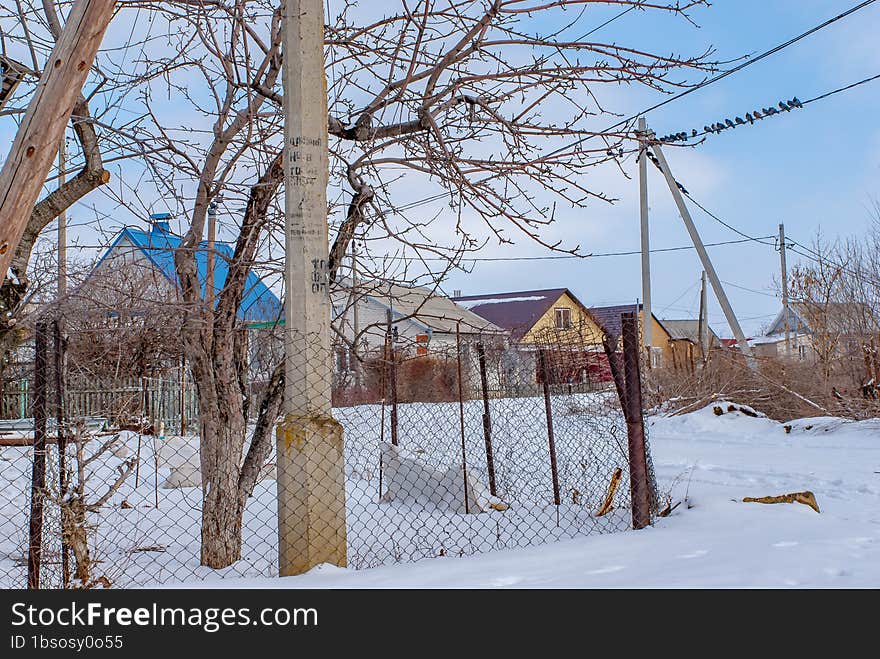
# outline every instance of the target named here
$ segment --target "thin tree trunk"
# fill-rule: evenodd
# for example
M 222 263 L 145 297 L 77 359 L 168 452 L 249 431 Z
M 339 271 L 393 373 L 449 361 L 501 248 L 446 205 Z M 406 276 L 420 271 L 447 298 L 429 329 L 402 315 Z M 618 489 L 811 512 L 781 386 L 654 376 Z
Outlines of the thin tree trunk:
M 200 422 L 201 429 L 200 456 L 203 493 L 201 563 L 211 568 L 221 568 L 229 566 L 241 557 L 243 507 L 239 493 L 242 454 L 246 432 L 246 422 L 237 378 L 234 373 L 228 373 L 231 360 L 215 359 L 211 365 L 214 369 L 213 378 L 201 382 L 199 388 Z

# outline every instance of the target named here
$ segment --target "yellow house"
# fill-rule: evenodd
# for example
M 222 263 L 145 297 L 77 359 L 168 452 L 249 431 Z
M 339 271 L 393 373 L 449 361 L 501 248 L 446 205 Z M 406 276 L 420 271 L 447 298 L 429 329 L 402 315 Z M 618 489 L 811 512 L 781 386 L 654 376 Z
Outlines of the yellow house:
M 622 313 L 638 311 L 640 332 L 643 325 L 643 314 L 641 305 L 623 305 L 588 308 L 567 287 L 529 291 L 520 291 L 494 294 L 453 297 L 455 302 L 494 324 L 509 331 L 512 341 L 524 344 L 537 344 L 542 342 L 549 333 L 566 342 L 577 342 L 582 345 L 593 345 L 600 351 L 603 337 L 606 333 L 620 341 Z M 672 350 L 669 334 L 660 322 L 652 315 L 652 334 L 651 367 L 658 367 L 672 364 Z

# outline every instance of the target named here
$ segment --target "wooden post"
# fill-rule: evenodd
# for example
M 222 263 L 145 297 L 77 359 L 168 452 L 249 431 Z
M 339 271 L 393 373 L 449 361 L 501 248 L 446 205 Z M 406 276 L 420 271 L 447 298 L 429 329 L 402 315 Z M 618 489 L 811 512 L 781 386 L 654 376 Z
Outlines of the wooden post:
M 330 346 L 329 256 L 326 191 L 328 179 L 327 100 L 323 50 L 324 21 L 322 0 L 284 0 L 282 7 L 285 168 L 286 299 L 285 308 L 285 416 L 277 430 L 277 458 L 279 574 L 283 576 L 302 573 L 321 563 L 346 565 L 345 489 L 342 427 L 331 415 L 332 356 Z
M 80 94 L 116 4 L 113 0 L 76 0 L 43 72 L 0 174 L 0 273 L 6 274 L 56 154 L 74 105 Z
M 632 504 L 632 521 L 634 529 L 640 529 L 650 524 L 650 486 L 649 488 L 642 410 L 640 371 L 640 348 L 638 338 L 638 320 L 635 312 L 621 314 L 622 327 L 626 400 L 624 410 L 627 426 L 631 498 Z
M 46 452 L 47 390 L 47 328 L 44 320 L 36 323 L 36 336 L 34 374 L 34 395 L 33 406 L 34 428 L 31 494 L 29 526 L 29 545 L 27 562 L 28 589 L 40 589 L 42 547 L 43 516 L 45 493 Z

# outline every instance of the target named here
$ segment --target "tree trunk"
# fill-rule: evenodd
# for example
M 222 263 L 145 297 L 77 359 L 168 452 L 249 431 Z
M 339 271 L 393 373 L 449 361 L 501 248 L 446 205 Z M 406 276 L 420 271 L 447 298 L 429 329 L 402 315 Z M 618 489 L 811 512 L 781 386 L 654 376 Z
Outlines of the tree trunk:
M 201 564 L 214 568 L 225 568 L 241 558 L 243 502 L 239 494 L 242 455 L 246 432 L 246 423 L 241 395 L 235 375 L 227 373 L 230 361 L 214 359 L 212 366 L 214 370 L 213 377 L 199 382 L 200 427 L 200 456 L 203 490 Z

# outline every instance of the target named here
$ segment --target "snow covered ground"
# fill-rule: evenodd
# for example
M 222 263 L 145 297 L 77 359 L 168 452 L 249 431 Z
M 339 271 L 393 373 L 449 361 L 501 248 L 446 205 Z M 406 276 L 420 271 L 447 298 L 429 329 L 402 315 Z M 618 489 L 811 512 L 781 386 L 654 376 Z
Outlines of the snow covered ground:
M 803 419 L 786 424 L 727 411 L 718 417 L 711 407 L 680 417 L 654 417 L 650 421 L 654 459 L 661 488 L 671 490 L 674 501 L 683 501 L 671 514 L 649 529 L 566 540 L 534 548 L 505 550 L 461 558 L 438 558 L 360 571 L 322 565 L 299 577 L 213 580 L 190 584 L 196 587 L 322 588 L 475 587 L 650 587 L 875 588 L 880 586 L 880 419 L 852 423 L 833 418 Z M 821 513 L 799 503 L 781 504 L 744 503 L 741 498 L 783 494 L 810 489 L 815 494 Z
M 586 492 L 577 502 L 567 497 L 578 479 L 605 483 L 609 466 L 596 458 L 619 453 L 621 427 L 564 400 L 554 401 L 559 427 L 564 502 L 558 517 L 552 504 L 529 505 L 525 502 L 549 501 L 545 438 L 541 439 L 543 401 L 528 404 L 494 401 L 498 455 L 518 456 L 509 463 L 522 466 L 499 476 L 509 493 L 521 493 L 523 506 L 512 496 L 510 509 L 467 516 L 454 511 L 408 510 L 405 502 L 380 503 L 376 462 L 380 440 L 372 406 L 344 409 L 347 444 L 350 564 L 361 570 L 322 566 L 301 577 L 275 578 L 275 483 L 269 477 L 258 485 L 245 516 L 244 560 L 219 572 L 198 566 L 200 488 L 163 489 L 160 485 L 177 462 L 197 461 L 196 444 L 185 438 L 173 439 L 158 450 L 158 473 L 154 468 L 152 438 L 143 438 L 138 488 L 129 480 L 100 515 L 97 557 L 115 587 L 153 586 L 311 588 L 364 587 L 880 587 L 880 419 L 852 423 L 836 418 L 802 419 L 785 424 L 732 411 L 723 402 L 680 417 L 650 416 L 649 433 L 659 490 L 679 506 L 648 530 L 598 534 L 628 526 L 624 481 L 612 515 L 598 520 L 592 515 L 603 492 Z M 26 534 L 30 457 L 25 446 L 0 449 L 0 571 L 4 587 L 20 586 Z M 458 434 L 458 405 L 433 406 L 430 427 L 417 421 L 425 416 L 417 407 L 400 411 L 414 416 L 401 446 L 424 447 L 426 456 L 441 456 L 437 466 L 452 464 L 458 449 L 446 440 Z M 97 466 L 96 493 L 122 460 L 137 453 L 138 436 L 131 434 Z M 803 491 L 814 492 L 821 514 L 804 505 L 745 503 L 741 499 Z M 480 422 L 467 435 L 470 468 L 480 474 L 485 465 L 477 460 L 483 441 Z M 588 463 L 602 473 L 584 474 L 580 458 L 588 448 Z M 478 422 L 482 407 L 477 403 L 467 405 L 466 414 Z M 601 436 L 608 437 L 606 446 L 585 444 L 584 438 Z M 51 537 L 58 520 L 48 519 L 46 533 Z M 601 522 L 611 528 L 592 529 Z

